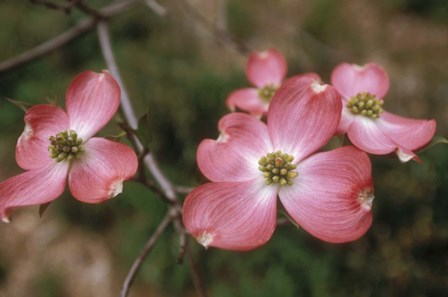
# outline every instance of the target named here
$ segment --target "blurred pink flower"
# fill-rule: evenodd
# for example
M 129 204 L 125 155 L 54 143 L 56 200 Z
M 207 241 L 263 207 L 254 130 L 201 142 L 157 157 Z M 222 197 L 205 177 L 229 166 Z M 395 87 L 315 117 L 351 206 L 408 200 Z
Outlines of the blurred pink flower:
M 245 88 L 236 90 L 229 95 L 226 101 L 228 108 L 233 111 L 237 108 L 248 112 L 256 117 L 260 117 L 267 112 L 269 103 L 275 92 L 279 88 L 287 73 L 287 63 L 282 53 L 274 49 L 270 49 L 266 51 L 252 53 L 249 57 L 246 67 L 246 75 L 248 79 L 256 88 Z
M 367 154 L 353 147 L 344 147 L 327 152 L 312 154 L 326 144 L 335 132 L 340 118 L 341 100 L 336 90 L 328 85 L 321 85 L 310 77 L 293 78 L 286 81 L 276 93 L 269 107 L 267 125 L 253 117 L 242 113 L 232 113 L 223 117 L 219 123 L 220 137 L 216 140 L 206 139 L 198 146 L 197 159 L 200 170 L 211 182 L 198 187 L 187 196 L 183 209 L 183 219 L 186 229 L 205 247 L 211 246 L 234 250 L 247 250 L 260 246 L 268 241 L 276 227 L 277 195 L 288 213 L 299 225 L 316 237 L 329 242 L 345 242 L 355 240 L 365 233 L 372 223 L 371 206 L 373 198 L 373 188 L 370 162 Z
M 382 155 L 395 152 L 401 161 L 405 162 L 411 159 L 419 160 L 414 152 L 428 143 L 432 138 L 435 132 L 436 124 L 435 120 L 419 120 L 406 118 L 383 111 L 383 99 L 389 88 L 389 79 L 387 74 L 381 66 L 371 63 L 361 66 L 344 63 L 337 66 L 333 71 L 331 78 L 332 85 L 337 89 L 342 96 L 343 105 L 341 121 L 338 128 L 338 134 L 347 134 L 349 139 L 357 147 L 371 154 Z
M 23 206 L 45 204 L 55 199 L 62 194 L 65 188 L 67 177 L 70 190 L 74 197 L 82 202 L 93 203 L 98 203 L 115 196 L 122 192 L 122 182 L 130 178 L 135 174 L 138 164 L 136 155 L 132 149 L 125 145 L 102 138 L 92 136 L 107 124 L 116 112 L 120 103 L 120 88 L 109 72 L 97 73 L 87 71 L 80 74 L 71 82 L 66 95 L 66 103 L 67 113 L 57 106 L 46 104 L 33 106 L 25 113 L 25 128 L 17 143 L 16 152 L 16 160 L 19 166 L 28 171 L 8 179 L 0 183 L 0 218 L 7 223 L 10 210 L 16 207 Z

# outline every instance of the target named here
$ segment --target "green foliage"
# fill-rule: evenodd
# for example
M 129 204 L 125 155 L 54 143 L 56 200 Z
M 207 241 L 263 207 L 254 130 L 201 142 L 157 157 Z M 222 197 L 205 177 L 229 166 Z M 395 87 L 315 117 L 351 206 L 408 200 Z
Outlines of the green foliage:
M 400 164 L 395 158 L 372 157 L 375 187 L 374 218 L 372 228 L 362 239 L 350 244 L 332 245 L 321 242 L 292 225 L 278 227 L 270 243 L 254 251 L 239 253 L 210 249 L 206 251 L 190 239 L 190 246 L 210 296 L 310 296 L 321 297 L 370 296 L 448 296 L 448 282 L 448 160 L 447 145 L 441 144 L 419 154 L 425 162 Z M 192 21 L 173 5 L 166 17 L 157 16 L 148 9 L 136 9 L 111 21 L 114 50 L 131 98 L 139 116 L 152 128 L 151 147 L 163 170 L 177 184 L 196 185 L 204 181 L 196 167 L 196 147 L 203 138 L 217 138 L 217 121 L 227 112 L 224 102 L 227 95 L 237 88 L 249 86 L 244 73 L 245 59 L 216 45 L 214 39 L 202 46 Z M 448 79 L 445 44 L 438 48 L 399 47 L 406 39 L 394 43 L 397 31 L 391 31 L 398 19 L 391 19 L 396 11 L 405 14 L 411 11 L 431 22 L 435 19 L 445 22 L 446 1 L 396 1 L 397 6 L 378 8 L 372 0 L 367 8 L 369 15 L 357 14 L 359 1 L 347 1 L 347 8 L 332 0 L 311 1 L 300 21 L 289 19 L 292 29 L 280 27 L 275 33 L 282 36 L 283 31 L 294 31 L 280 44 L 269 44 L 271 37 L 258 30 L 256 1 L 232 1 L 228 5 L 229 30 L 238 37 L 258 45 L 286 50 L 291 75 L 298 69 L 299 54 L 303 54 L 315 71 L 319 71 L 327 82 L 333 65 L 343 61 L 362 63 L 375 59 L 388 61 L 392 75 L 391 93 L 385 104 L 400 103 L 398 111 L 417 117 L 419 110 L 422 116 L 438 119 L 439 135 L 446 135 L 446 92 Z M 158 197 L 137 182 L 126 182 L 123 194 L 100 205 L 81 204 L 67 194 L 51 204 L 44 216 L 95 234 L 108 242 L 115 258 L 114 267 L 116 279 L 121 280 L 164 215 L 167 207 Z M 85 69 L 99 71 L 106 67 L 100 53 L 95 33 L 91 32 L 62 49 L 0 77 L 0 96 L 34 104 L 45 103 L 47 98 L 56 99 L 63 105 L 67 85 L 75 75 Z M 84 17 L 75 12 L 69 16 L 21 1 L 4 0 L 0 12 L 0 60 L 4 60 L 65 30 Z M 160 296 L 195 296 L 195 291 L 187 263 L 176 264 L 179 237 L 170 229 L 160 239 L 138 275 L 135 286 L 156 288 Z M 23 112 L 5 100 L 0 100 L 0 155 L 2 163 L 1 174 L 3 179 L 19 171 L 13 160 L 14 147 L 23 127 Z M 36 296 L 64 296 L 58 276 L 49 274 L 42 266 L 42 273 L 35 282 Z M 8 267 L 0 262 L 0 288 L 8 279 Z M 114 135 L 121 129 L 112 123 L 108 128 Z M 97 7 L 108 1 L 88 1 Z M 271 1 L 276 5 L 287 5 L 288 1 Z M 421 38 L 437 34 L 430 29 Z M 282 21 L 283 15 L 272 14 L 272 18 Z M 152 112 L 150 117 L 144 117 L 147 106 Z M 367 33 L 362 29 L 372 21 Z M 266 3 L 262 9 L 272 9 Z M 446 34 L 446 26 L 440 30 Z

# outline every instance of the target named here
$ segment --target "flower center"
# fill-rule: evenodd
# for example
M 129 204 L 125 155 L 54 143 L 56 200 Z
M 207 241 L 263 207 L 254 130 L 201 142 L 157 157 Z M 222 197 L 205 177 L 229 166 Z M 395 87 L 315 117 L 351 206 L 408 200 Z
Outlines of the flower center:
M 361 92 L 354 96 L 349 99 L 346 106 L 350 110 L 352 114 L 357 114 L 362 115 L 368 117 L 372 119 L 377 119 L 383 111 L 383 100 L 379 99 L 374 95 L 370 93 L 366 92 Z
M 270 102 L 270 101 L 277 90 L 278 88 L 279 87 L 273 84 L 269 84 L 260 89 L 258 89 L 258 95 L 262 100 L 266 102 Z
M 73 130 L 60 132 L 54 136 L 49 137 L 50 143 L 51 143 L 48 148 L 51 158 L 56 159 L 57 162 L 60 162 L 64 160 L 68 160 L 69 161 L 75 158 L 78 160 L 84 151 L 84 149 L 82 145 L 83 141 L 81 138 L 78 138 L 77 133 Z
M 294 171 L 298 165 L 290 163 L 295 159 L 292 155 L 282 153 L 281 151 L 275 151 L 277 152 L 269 153 L 258 160 L 259 169 L 263 174 L 266 184 L 278 183 L 282 186 L 286 185 L 290 186 L 293 185 L 293 179 L 297 177 L 298 173 Z

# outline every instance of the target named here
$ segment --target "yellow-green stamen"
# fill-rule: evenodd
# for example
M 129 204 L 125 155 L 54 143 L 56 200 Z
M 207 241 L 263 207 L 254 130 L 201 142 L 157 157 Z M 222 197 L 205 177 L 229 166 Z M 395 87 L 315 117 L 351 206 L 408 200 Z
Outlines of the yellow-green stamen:
M 383 101 L 372 94 L 367 92 L 361 92 L 354 96 L 349 99 L 346 106 L 350 110 L 352 114 L 358 115 L 362 115 L 368 117 L 372 119 L 377 119 L 383 111 Z
M 269 153 L 258 161 L 259 169 L 262 173 L 267 185 L 274 183 L 278 184 L 282 186 L 286 185 L 290 186 L 293 185 L 293 179 L 297 177 L 298 173 L 294 170 L 297 168 L 297 165 L 292 163 L 295 158 L 291 155 L 282 153 L 281 151 L 275 151 L 277 152 Z
M 258 89 L 258 95 L 262 100 L 266 102 L 270 102 L 270 101 L 277 90 L 278 88 L 278 86 L 272 84 L 268 84 L 262 88 Z
M 73 130 L 60 132 L 54 136 L 51 136 L 49 139 L 51 144 L 49 145 L 48 149 L 50 153 L 50 157 L 54 159 L 58 162 L 65 160 L 79 159 L 84 151 L 84 149 L 82 145 L 83 141 L 81 138 L 78 138 L 77 133 Z

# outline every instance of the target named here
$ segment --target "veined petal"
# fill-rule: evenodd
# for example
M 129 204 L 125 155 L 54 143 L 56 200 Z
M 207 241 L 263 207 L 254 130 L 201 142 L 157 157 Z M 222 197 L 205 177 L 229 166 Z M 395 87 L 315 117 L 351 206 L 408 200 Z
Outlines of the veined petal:
M 138 165 L 137 157 L 133 150 L 127 146 L 123 144 L 105 139 L 96 137 L 88 140 L 84 146 L 85 152 L 80 159 L 73 162 L 69 175 L 69 185 L 72 195 L 77 199 L 83 202 L 90 203 L 99 203 L 115 196 L 122 192 L 123 181 L 132 178 L 136 172 Z
M 242 89 L 239 89 L 231 93 L 228 97 L 226 101 L 226 105 L 231 111 L 235 111 L 237 107 L 242 110 L 250 113 L 250 114 L 259 118 L 265 113 L 267 112 L 268 108 L 268 103 L 264 102 L 259 98 L 258 94 L 258 90 L 254 88 L 246 88 Z
M 232 113 L 223 117 L 219 122 L 218 127 L 221 134 L 217 140 L 206 139 L 201 142 L 198 148 L 197 155 L 197 159 L 198 165 L 202 173 L 211 181 L 243 181 L 252 179 L 258 176 L 262 176 L 258 168 L 258 162 L 260 158 L 273 151 L 266 125 L 262 122 L 249 115 L 241 113 Z
M 335 243 L 347 242 L 355 240 L 362 236 L 370 227 L 372 220 L 371 208 L 373 197 L 373 187 L 371 175 L 371 166 L 368 155 L 351 146 L 339 148 L 329 152 L 325 152 L 314 155 L 300 163 L 297 169 L 299 175 L 291 187 L 281 187 L 279 191 L 280 200 L 291 217 L 302 227 L 314 236 L 322 240 Z
M 47 104 L 36 105 L 28 109 L 25 115 L 25 128 L 18 140 L 16 148 L 16 161 L 21 168 L 28 170 L 45 167 L 52 162 L 48 149 L 50 144 L 49 137 L 66 130 L 69 128 L 69 124 L 67 115 L 63 110 L 56 106 Z
M 246 74 L 250 82 L 256 86 L 260 88 L 270 84 L 275 85 L 279 85 L 286 75 L 287 69 L 287 63 L 282 53 L 274 49 L 270 49 L 262 52 L 258 52 L 251 54 L 248 60 L 246 68 Z
M 27 206 L 43 204 L 50 202 L 60 196 L 64 192 L 66 178 L 69 167 L 69 162 L 62 162 L 58 163 L 54 162 L 45 167 L 28 171 L 10 178 L 0 183 L 0 219 L 5 222 L 9 222 L 9 213 L 11 209 L 22 206 Z
M 336 132 L 336 133 L 342 135 L 347 133 L 352 123 L 356 120 L 356 116 L 355 116 L 344 106 L 342 108 L 341 118 Z M 343 104 L 344 105 L 346 104 L 346 100 L 342 100 Z
M 108 71 L 104 70 L 101 74 L 90 71 L 86 71 L 78 75 L 71 83 L 67 91 L 66 98 L 66 105 L 70 123 L 70 127 L 78 133 L 79 137 L 85 141 L 92 136 L 108 123 L 116 112 L 120 104 L 121 92 L 118 84 Z
M 358 116 L 352 123 L 349 128 L 347 134 L 350 140 L 354 145 L 362 150 L 367 152 L 373 154 L 381 155 L 390 153 L 394 151 L 397 147 L 396 143 L 390 138 L 384 134 L 381 128 L 378 124 L 378 121 L 366 118 L 362 116 Z
M 298 78 L 303 77 L 308 77 L 313 79 L 319 83 L 321 84 L 322 82 L 322 80 L 319 74 L 312 72 L 308 72 L 310 73 L 305 73 L 293 76 Z
M 383 112 L 378 120 L 378 126 L 382 132 L 400 146 L 412 151 L 418 150 L 428 143 L 434 135 L 436 128 L 436 122 L 433 120 L 423 120 L 406 118 L 386 112 Z
M 232 250 L 247 250 L 255 248 L 267 242 L 271 237 L 276 225 L 276 206 L 277 186 L 266 186 L 262 180 L 256 179 L 245 182 L 227 182 L 209 183 L 198 187 L 187 196 L 183 208 L 183 221 L 187 231 L 197 239 L 199 243 L 206 247 L 210 246 Z
M 269 131 L 274 147 L 285 153 L 293 154 L 298 162 L 327 143 L 336 131 L 341 115 L 341 111 L 342 105 L 340 96 L 332 86 L 319 84 L 318 82 L 308 77 L 294 77 L 284 82 L 282 86 L 276 93 L 270 104 L 267 118 Z
M 375 95 L 379 98 L 383 98 L 386 94 L 389 88 L 389 78 L 385 70 L 377 64 L 373 63 L 369 63 L 363 66 L 353 64 L 341 63 L 333 71 L 331 77 L 331 83 L 340 93 L 343 97 L 348 98 L 362 92 L 368 92 Z

